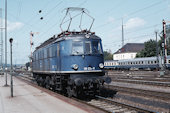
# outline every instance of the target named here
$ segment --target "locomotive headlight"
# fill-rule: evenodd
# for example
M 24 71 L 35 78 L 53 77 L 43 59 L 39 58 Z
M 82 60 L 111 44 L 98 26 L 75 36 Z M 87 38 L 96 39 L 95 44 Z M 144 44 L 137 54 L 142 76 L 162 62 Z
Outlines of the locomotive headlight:
M 104 67 L 103 63 L 100 63 L 99 66 L 102 70 Z
M 76 70 L 78 69 L 78 65 L 77 64 L 73 64 L 72 67 L 75 71 Z

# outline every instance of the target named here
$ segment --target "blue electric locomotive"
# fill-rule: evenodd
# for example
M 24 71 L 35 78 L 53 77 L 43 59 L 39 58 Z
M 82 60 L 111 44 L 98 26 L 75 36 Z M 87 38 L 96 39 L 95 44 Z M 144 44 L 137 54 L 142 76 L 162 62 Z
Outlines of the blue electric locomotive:
M 94 20 L 92 17 L 87 14 L 85 9 L 83 8 L 74 8 L 70 7 L 72 8 L 67 8 L 66 15 L 63 20 L 60 26 L 65 23 L 64 21 L 69 12 L 70 22 L 67 31 L 63 31 L 61 27 L 61 29 L 63 32 L 57 36 L 58 37 L 54 36 L 53 37 L 46 41 L 38 47 L 36 49 L 33 53 L 33 57 L 32 66 L 33 76 L 39 85 L 40 85 L 49 89 L 55 90 L 63 92 L 69 96 L 76 96 L 76 97 L 84 95 L 90 95 L 94 96 L 94 95 L 99 93 L 100 89 L 100 87 L 104 85 L 105 80 L 103 76 L 104 76 L 104 62 L 102 45 L 101 40 L 102 39 L 97 36 L 96 36 L 94 32 L 90 32 L 90 28 L 89 30 L 82 30 L 81 27 L 81 23 L 83 14 L 86 14 Z M 80 32 L 72 31 L 69 30 L 72 20 L 72 19 L 76 16 L 72 17 L 69 11 L 74 11 L 76 10 L 81 11 L 81 19 L 79 27 L 80 28 Z M 108 83 L 109 83 L 111 79 L 109 78 L 110 79 L 106 79 Z M 93 23 L 93 21 L 90 27 L 91 28 Z
M 33 53 L 33 63 L 32 67 L 33 75 L 39 85 L 55 90 L 63 91 L 68 93 L 67 94 L 70 96 L 77 96 L 83 94 L 89 95 L 93 95 L 99 92 L 99 88 L 103 85 L 104 81 L 103 74 L 104 76 L 104 68 L 103 51 L 102 46 L 101 39 L 93 33 L 88 31 L 83 31 L 81 32 L 64 32 L 60 34 L 56 37 L 55 36 L 46 41 L 38 47 L 36 49 Z

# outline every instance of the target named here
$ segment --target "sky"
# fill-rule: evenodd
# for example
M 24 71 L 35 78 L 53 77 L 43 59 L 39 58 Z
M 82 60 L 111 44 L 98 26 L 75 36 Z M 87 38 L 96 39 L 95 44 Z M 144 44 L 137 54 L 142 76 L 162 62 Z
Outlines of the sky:
M 129 43 L 143 43 L 151 39 L 155 39 L 155 30 L 159 35 L 162 30 L 162 20 L 170 21 L 170 0 L 7 0 L 8 5 L 7 16 L 7 36 L 8 40 L 12 37 L 14 39 L 13 48 L 13 64 L 24 64 L 29 61 L 30 49 L 30 33 L 31 31 L 36 33 L 33 38 L 33 44 L 34 42 L 33 51 L 39 45 L 54 35 L 61 33 L 60 24 L 62 20 L 65 15 L 65 9 L 69 7 L 79 7 L 87 9 L 88 14 L 92 16 L 95 20 L 91 30 L 93 32 L 102 39 L 103 47 L 104 51 L 109 51 L 113 53 L 122 47 L 122 23 L 123 21 L 124 35 L 124 44 Z M 93 20 L 86 15 L 83 15 L 82 24 L 82 29 L 88 29 L 92 21 Z M 80 23 L 80 15 L 72 22 L 70 30 L 76 30 L 81 31 L 78 27 Z M 2 15 L 0 18 L 2 21 L 4 27 L 4 20 L 5 14 L 4 10 L 5 4 L 5 0 L 0 0 L 0 6 L 2 9 Z M 8 41 L 7 62 L 10 63 L 9 58 L 10 60 L 9 41 Z M 63 27 L 64 30 L 66 30 L 68 23 L 65 23 Z M 77 12 L 73 13 L 72 12 L 72 16 L 76 15 Z M 4 29 L 3 31 L 3 41 L 4 39 Z M 43 12 L 38 13 L 40 9 Z M 43 19 L 41 20 L 41 16 Z

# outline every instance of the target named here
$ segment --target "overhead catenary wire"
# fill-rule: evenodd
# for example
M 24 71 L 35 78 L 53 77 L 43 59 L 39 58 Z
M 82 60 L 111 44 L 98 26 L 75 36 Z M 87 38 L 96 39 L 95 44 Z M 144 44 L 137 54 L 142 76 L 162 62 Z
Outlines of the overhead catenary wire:
M 155 6 L 158 5 L 159 5 L 164 2 L 160 1 L 158 2 L 157 2 L 145 7 L 137 10 L 128 14 L 127 13 L 128 17 L 142 11 Z M 107 25 L 110 25 L 110 22 L 106 22 L 106 23 L 100 25 L 94 28 L 97 29 L 101 28 Z M 122 18 L 123 17 L 119 17 L 117 18 L 113 21 L 118 21 L 122 19 Z M 127 18 L 127 16 L 124 16 L 123 18 Z
M 132 37 L 130 38 L 133 38 L 134 42 L 136 41 L 134 39 L 138 40 L 144 37 L 150 37 L 148 38 L 146 39 L 151 39 L 151 36 L 153 36 L 156 34 L 154 33 L 149 33 L 151 34 L 146 34 Z M 108 43 L 105 45 L 112 44 L 112 46 L 115 46 L 113 44 L 116 44 L 122 41 L 116 41 Z M 125 39 L 125 41 L 128 41 L 130 39 Z M 154 37 L 154 38 L 155 38 L 156 37 Z
M 86 0 L 84 0 L 84 1 L 77 6 L 77 7 L 81 7 L 83 5 L 88 1 Z
M 135 31 L 126 32 L 126 34 L 133 33 L 135 32 L 136 34 L 136 32 L 148 29 L 153 28 L 156 26 L 160 25 L 161 24 L 156 24 L 156 25 L 145 27 L 141 29 L 136 30 L 135 28 Z M 165 9 L 167 8 L 162 8 L 162 9 L 157 11 L 151 14 L 157 14 L 161 12 Z M 161 2 L 157 2 L 157 3 L 150 5 L 151 6 L 157 5 L 157 4 Z M 133 13 L 130 14 L 132 14 L 136 13 L 142 10 L 139 10 Z M 150 14 L 143 17 L 148 17 L 152 15 Z M 143 37 L 141 38 L 146 37 L 146 35 L 142 35 Z M 148 8 L 150 7 L 145 7 L 145 9 Z M 131 39 L 134 38 L 136 37 L 131 37 Z M 125 29 L 126 29 L 126 28 L 125 27 Z M 117 28 L 117 30 L 118 30 L 118 29 Z M 128 37 L 128 36 L 127 35 L 127 37 Z M 129 40 L 129 39 L 128 38 L 128 40 Z
M 162 25 L 161 22 L 160 24 L 156 24 L 142 28 L 138 29 L 138 30 L 126 32 L 126 34 L 128 34 L 140 31 L 145 30 L 152 28 L 156 27 L 154 26 Z
M 29 26 L 30 28 L 33 27 L 33 26 L 36 27 L 36 26 L 34 26 L 35 25 L 35 22 L 34 23 L 32 23 L 35 18 L 39 21 L 39 18 L 38 19 L 36 17 L 38 17 L 39 16 L 38 13 L 35 13 L 35 15 L 30 18 L 27 22 L 24 22 L 24 26 L 19 33 L 21 33 L 21 34 L 25 32 L 24 30 L 25 30 L 25 28 L 27 28 Z M 45 4 L 41 9 L 44 9 L 45 10 L 49 3 L 51 3 L 52 0 L 50 2 L 48 0 Z M 16 18 L 14 15 L 10 14 L 11 15 Z M 31 22 L 32 24 L 30 24 Z M 36 21 L 36 22 L 38 22 Z
M 19 0 L 18 5 L 18 9 L 17 20 L 19 20 L 21 12 L 22 6 L 22 0 Z

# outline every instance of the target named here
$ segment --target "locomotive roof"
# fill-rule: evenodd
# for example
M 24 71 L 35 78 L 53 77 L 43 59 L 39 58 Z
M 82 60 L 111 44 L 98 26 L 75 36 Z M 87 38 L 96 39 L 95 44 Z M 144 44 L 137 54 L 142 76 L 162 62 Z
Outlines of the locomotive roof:
M 87 37 L 85 38 L 96 39 L 100 39 L 100 38 L 96 36 L 94 32 L 91 32 L 89 31 L 84 30 L 80 32 L 74 32 L 76 31 L 71 32 L 69 31 L 65 31 L 59 34 L 58 34 L 57 38 L 55 35 L 44 42 L 40 45 L 41 46 L 36 47 L 36 50 L 41 48 L 49 44 L 54 42 L 63 40 L 73 38 L 77 37 L 75 38 L 83 38 Z

